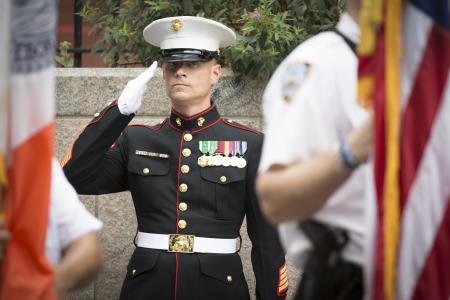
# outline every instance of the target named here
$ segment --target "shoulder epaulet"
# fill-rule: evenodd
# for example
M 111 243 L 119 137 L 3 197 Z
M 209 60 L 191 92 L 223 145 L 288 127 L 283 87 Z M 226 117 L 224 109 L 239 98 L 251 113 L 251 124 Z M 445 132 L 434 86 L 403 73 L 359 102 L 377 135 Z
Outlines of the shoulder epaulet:
M 165 118 L 165 119 L 154 125 L 136 124 L 132 124 L 128 126 L 133 127 L 137 126 L 141 127 L 144 127 L 150 130 L 155 131 L 159 131 L 166 122 L 167 120 L 167 118 Z
M 233 127 L 243 130 L 258 134 L 262 132 L 260 132 L 258 131 L 246 126 L 239 123 L 231 119 L 226 118 L 222 118 L 222 120 L 225 124 L 230 126 Z

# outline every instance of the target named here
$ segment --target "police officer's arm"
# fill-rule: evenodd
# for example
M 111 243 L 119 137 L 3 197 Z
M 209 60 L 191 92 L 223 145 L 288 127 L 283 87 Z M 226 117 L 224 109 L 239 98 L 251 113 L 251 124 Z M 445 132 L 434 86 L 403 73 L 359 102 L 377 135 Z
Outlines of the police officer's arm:
M 68 157 L 64 163 L 64 172 L 79 194 L 101 194 L 119 192 L 127 189 L 125 167 L 127 156 L 127 136 L 124 130 L 133 117 L 135 112 L 139 109 L 148 82 L 153 76 L 157 67 L 157 63 L 153 61 L 153 64 L 144 72 L 134 79 L 129 81 L 119 97 L 118 101 L 108 106 L 91 121 L 81 134 L 70 151 Z
M 257 147 L 258 151 L 252 151 L 249 156 L 247 189 L 246 215 L 247 225 L 247 231 L 252 243 L 251 259 L 256 280 L 256 293 L 257 299 L 265 300 L 274 299 L 285 299 L 288 287 L 287 278 L 287 272 L 284 253 L 282 249 L 276 229 L 266 221 L 261 212 L 255 191 L 255 180 L 261 152 L 261 148 L 263 137 L 261 133 L 254 147 Z
M 301 220 L 308 218 L 316 212 L 325 204 L 327 200 L 346 180 L 351 174 L 351 169 L 346 167 L 344 163 L 340 152 L 336 149 L 332 149 L 317 155 L 307 161 L 297 162 L 287 166 L 273 166 L 267 171 L 261 174 L 257 180 L 257 190 L 261 203 L 261 207 L 265 215 L 269 221 L 275 224 L 283 221 L 292 219 Z M 353 130 L 346 138 L 350 151 L 359 162 L 366 162 L 372 143 L 372 138 L 373 118 L 371 115 L 364 124 Z
M 95 232 L 93 231 L 83 235 L 68 245 L 64 251 L 62 259 L 54 268 L 55 280 L 54 285 L 59 299 L 64 299 L 67 292 L 83 287 L 93 280 L 101 268 L 102 262 L 101 251 L 101 247 Z

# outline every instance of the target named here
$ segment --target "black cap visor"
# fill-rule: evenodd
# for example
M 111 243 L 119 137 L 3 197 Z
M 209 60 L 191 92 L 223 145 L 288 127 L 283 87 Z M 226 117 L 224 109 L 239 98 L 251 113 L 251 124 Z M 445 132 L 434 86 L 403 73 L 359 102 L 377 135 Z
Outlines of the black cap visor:
M 180 62 L 199 61 L 203 62 L 208 61 L 214 58 L 218 58 L 218 51 L 211 51 L 195 49 L 164 49 L 160 51 L 161 56 L 159 60 L 160 64 L 172 62 Z

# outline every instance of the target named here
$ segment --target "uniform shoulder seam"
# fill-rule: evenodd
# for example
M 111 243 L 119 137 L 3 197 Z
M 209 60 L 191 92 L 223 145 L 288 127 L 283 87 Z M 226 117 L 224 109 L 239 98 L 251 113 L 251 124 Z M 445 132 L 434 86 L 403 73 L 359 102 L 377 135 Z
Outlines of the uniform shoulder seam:
M 261 132 L 253 129 L 251 128 L 236 122 L 230 119 L 224 118 L 222 118 L 222 122 L 227 125 L 232 127 L 250 132 L 256 134 L 261 134 Z
M 167 118 L 164 119 L 164 120 L 159 123 L 154 125 L 138 124 L 134 124 L 128 125 L 131 127 L 143 127 L 148 129 L 152 131 L 159 131 L 162 127 L 167 121 Z

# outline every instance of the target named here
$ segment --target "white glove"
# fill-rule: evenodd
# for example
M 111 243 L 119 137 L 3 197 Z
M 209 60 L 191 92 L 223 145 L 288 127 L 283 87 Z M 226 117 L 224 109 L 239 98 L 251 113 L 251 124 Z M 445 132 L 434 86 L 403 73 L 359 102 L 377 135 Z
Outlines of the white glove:
M 134 79 L 129 81 L 124 89 L 121 94 L 118 100 L 118 107 L 122 115 L 129 115 L 134 113 L 140 108 L 142 101 L 143 95 L 146 90 L 148 81 L 154 76 L 155 71 L 157 67 L 157 63 L 155 60 L 149 68 Z

